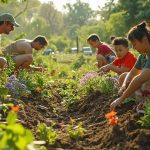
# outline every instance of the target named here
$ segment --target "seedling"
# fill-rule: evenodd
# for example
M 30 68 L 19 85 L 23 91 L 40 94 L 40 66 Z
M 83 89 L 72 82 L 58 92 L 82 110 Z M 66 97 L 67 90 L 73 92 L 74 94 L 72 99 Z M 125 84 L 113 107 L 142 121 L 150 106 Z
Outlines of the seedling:
M 83 128 L 82 122 L 79 122 L 76 126 L 75 124 L 75 120 L 71 119 L 70 118 L 70 123 L 72 124 L 68 125 L 67 130 L 67 132 L 72 139 L 76 139 L 83 136 L 86 130 Z
M 150 100 L 146 100 L 148 101 L 145 101 L 144 106 L 144 116 L 140 118 L 141 119 L 137 122 L 139 123 L 143 126 L 148 126 L 149 128 L 150 124 Z
M 37 132 L 41 140 L 43 140 L 50 144 L 54 144 L 57 138 L 57 135 L 56 130 L 55 132 L 52 126 L 48 127 L 45 123 L 38 123 L 38 127 Z

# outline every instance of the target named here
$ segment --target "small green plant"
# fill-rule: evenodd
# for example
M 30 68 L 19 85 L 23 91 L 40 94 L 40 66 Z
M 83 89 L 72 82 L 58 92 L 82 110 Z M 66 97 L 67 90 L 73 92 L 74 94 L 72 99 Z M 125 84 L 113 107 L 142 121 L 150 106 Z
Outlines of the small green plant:
M 37 88 L 36 83 L 34 80 L 35 79 L 33 75 L 30 73 L 30 74 L 25 70 L 23 70 L 19 72 L 18 77 L 19 81 L 27 86 L 30 91 L 33 91 L 35 88 L 36 86 Z
M 139 123 L 143 126 L 147 126 L 150 127 L 150 100 L 146 100 L 148 101 L 145 101 L 144 106 L 144 116 L 140 118 L 141 119 L 137 122 Z
M 5 104 L 0 104 L 0 111 L 4 113 L 5 115 L 6 113 L 9 109 L 9 108 L 13 106 L 13 104 L 9 103 L 7 104 L 3 103 Z
M 0 87 L 0 97 L 1 101 L 7 98 L 8 92 L 9 92 L 7 88 L 5 87 Z
M 81 122 L 76 125 L 75 124 L 75 120 L 71 119 L 70 120 L 70 125 L 68 125 L 67 130 L 67 132 L 72 139 L 76 139 L 83 136 L 86 130 L 83 128 L 82 122 Z
M 66 71 L 61 71 L 60 73 L 59 71 L 58 77 L 63 78 L 63 77 L 67 77 L 68 75 Z
M 126 99 L 123 103 L 126 104 L 126 103 L 135 102 L 136 100 L 136 98 L 131 96 L 127 98 Z
M 47 127 L 48 126 L 44 123 L 38 123 L 38 125 L 37 132 L 41 140 L 43 140 L 50 144 L 54 144 L 57 138 L 57 134 L 55 130 L 54 132 L 53 126 Z
M 109 94 L 113 93 L 114 85 L 114 81 L 109 77 L 101 76 L 97 76 L 93 78 L 88 80 L 81 88 L 84 95 L 88 95 L 95 91 L 97 91 L 97 90 L 105 94 Z
M 45 88 L 44 91 L 43 89 L 41 93 L 42 97 L 50 97 L 48 98 L 52 97 L 52 92 L 49 90 Z
M 82 54 L 72 65 L 72 69 L 76 70 L 80 68 L 82 65 L 86 63 L 86 60 L 84 56 Z
M 102 76 L 100 82 L 100 91 L 105 94 L 111 94 L 113 91 L 114 86 L 114 82 L 113 78 L 112 78 L 108 76 L 104 77 L 106 76 Z
M 6 70 L 1 72 L 0 81 L 0 99 L 2 100 L 6 99 L 7 96 L 9 91 L 8 90 L 5 86 L 8 80 L 8 76 Z
M 7 75 L 9 76 L 13 73 L 11 72 L 14 72 L 15 66 L 15 64 L 11 56 L 8 55 L 6 56 L 8 67 L 6 70 Z
M 4 124 L 0 123 L 0 149 L 3 150 L 23 150 L 27 149 L 28 145 L 32 143 L 34 138 L 33 137 L 32 132 L 26 129 L 20 124 L 16 123 L 17 115 L 16 116 L 15 112 L 11 111 L 8 115 L 6 119 L 8 124 Z
M 28 73 L 27 71 L 23 70 L 21 72 L 20 70 L 18 77 L 19 81 L 27 86 L 29 90 L 33 91 L 34 90 L 38 87 L 38 88 L 43 89 L 47 86 L 48 83 L 49 85 L 49 78 L 43 73 L 39 73 L 37 74 L 36 72 Z
M 60 93 L 63 97 L 62 105 L 63 103 L 63 105 L 68 107 L 76 101 L 80 99 L 79 92 L 78 93 L 79 87 L 78 89 L 78 84 L 75 80 L 71 80 L 72 79 L 68 80 L 65 80 L 65 82 L 61 83 L 61 87 L 59 88 L 60 92 Z

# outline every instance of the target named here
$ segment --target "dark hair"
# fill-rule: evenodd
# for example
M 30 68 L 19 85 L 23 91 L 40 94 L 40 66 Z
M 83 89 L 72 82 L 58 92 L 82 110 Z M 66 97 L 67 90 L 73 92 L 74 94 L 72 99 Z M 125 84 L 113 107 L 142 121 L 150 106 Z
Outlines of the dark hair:
M 3 25 L 4 23 L 5 22 L 8 24 L 12 23 L 9 21 L 0 21 L 0 25 Z
M 110 40 L 112 41 L 116 38 L 113 34 L 111 37 L 110 35 Z
M 3 25 L 4 23 L 4 21 L 0 21 L 0 25 Z
M 98 35 L 96 34 L 92 34 L 88 36 L 90 37 L 87 38 L 87 41 L 91 41 L 90 40 L 95 42 L 95 41 L 99 40 L 97 41 L 100 41 L 100 39 Z
M 128 47 L 128 40 L 126 38 L 122 37 L 116 37 L 112 42 L 113 45 L 123 45 L 124 47 Z
M 136 39 L 140 41 L 141 41 L 143 37 L 147 37 L 150 43 L 150 29 L 148 28 L 147 21 L 146 23 L 145 21 L 141 23 L 136 26 L 135 26 L 129 30 L 128 34 L 128 38 L 131 42 L 132 41 Z
M 33 39 L 33 42 L 39 42 L 40 44 L 45 46 L 48 45 L 48 42 L 45 36 L 38 35 L 38 36 Z

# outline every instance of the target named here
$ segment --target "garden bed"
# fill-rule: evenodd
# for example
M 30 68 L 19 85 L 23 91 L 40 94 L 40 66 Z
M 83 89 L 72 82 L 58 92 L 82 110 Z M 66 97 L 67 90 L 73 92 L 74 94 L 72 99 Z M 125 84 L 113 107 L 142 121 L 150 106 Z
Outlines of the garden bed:
M 106 113 L 110 111 L 109 104 L 110 106 L 110 102 L 113 98 L 109 96 L 105 96 L 98 91 L 95 92 L 86 97 L 83 97 L 80 101 L 73 104 L 70 109 L 66 109 L 61 103 L 63 98 L 53 89 L 53 95 L 51 99 L 47 98 L 41 98 L 40 94 L 36 93 L 30 97 L 28 101 L 24 103 L 24 107 L 25 111 L 19 111 L 19 119 L 25 122 L 22 124 L 27 128 L 31 129 L 38 140 L 38 137 L 36 133 L 38 121 L 43 122 L 49 125 L 54 121 L 58 124 L 54 127 L 58 134 L 58 138 L 54 145 L 49 145 L 45 146 L 49 149 L 56 148 L 68 149 L 91 150 L 123 150 L 150 150 L 150 129 L 145 127 L 141 127 L 137 122 L 141 116 L 137 114 L 134 108 L 136 106 L 135 102 L 129 102 L 123 105 L 117 110 L 119 119 L 117 126 L 110 126 L 104 117 Z M 66 132 L 66 126 L 68 125 L 70 117 L 75 119 L 76 123 L 81 122 L 83 123 L 83 127 L 86 129 L 86 133 L 81 137 L 77 139 L 71 139 Z

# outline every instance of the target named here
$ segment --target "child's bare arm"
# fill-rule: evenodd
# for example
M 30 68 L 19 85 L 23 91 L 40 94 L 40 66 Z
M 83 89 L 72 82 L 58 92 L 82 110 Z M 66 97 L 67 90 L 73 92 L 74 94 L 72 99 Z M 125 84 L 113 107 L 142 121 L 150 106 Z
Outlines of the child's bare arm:
M 107 64 L 109 65 L 106 65 L 100 68 L 99 71 L 108 72 L 110 71 L 110 68 L 111 64 Z
M 143 83 L 150 79 L 150 69 L 144 69 L 141 74 L 140 74 L 133 78 L 133 79 L 126 90 L 124 92 L 121 97 L 111 103 L 111 107 L 112 109 L 116 107 L 118 105 L 128 97 L 132 95 L 136 90 L 140 88 Z
M 109 69 L 115 72 L 120 75 L 121 74 L 125 72 L 129 72 L 130 71 L 129 68 L 123 67 L 119 67 L 112 64 L 109 66 Z
M 124 82 L 123 82 L 122 86 L 125 86 L 127 88 L 129 84 L 132 80 L 133 78 L 139 74 L 140 74 L 141 70 L 135 69 L 137 68 L 132 68 L 130 72 L 129 72 L 125 78 Z
M 126 89 L 134 77 L 140 73 L 140 70 L 133 68 L 132 69 L 128 74 L 127 72 L 127 74 L 120 89 L 118 92 L 119 96 L 120 94 L 121 96 Z

